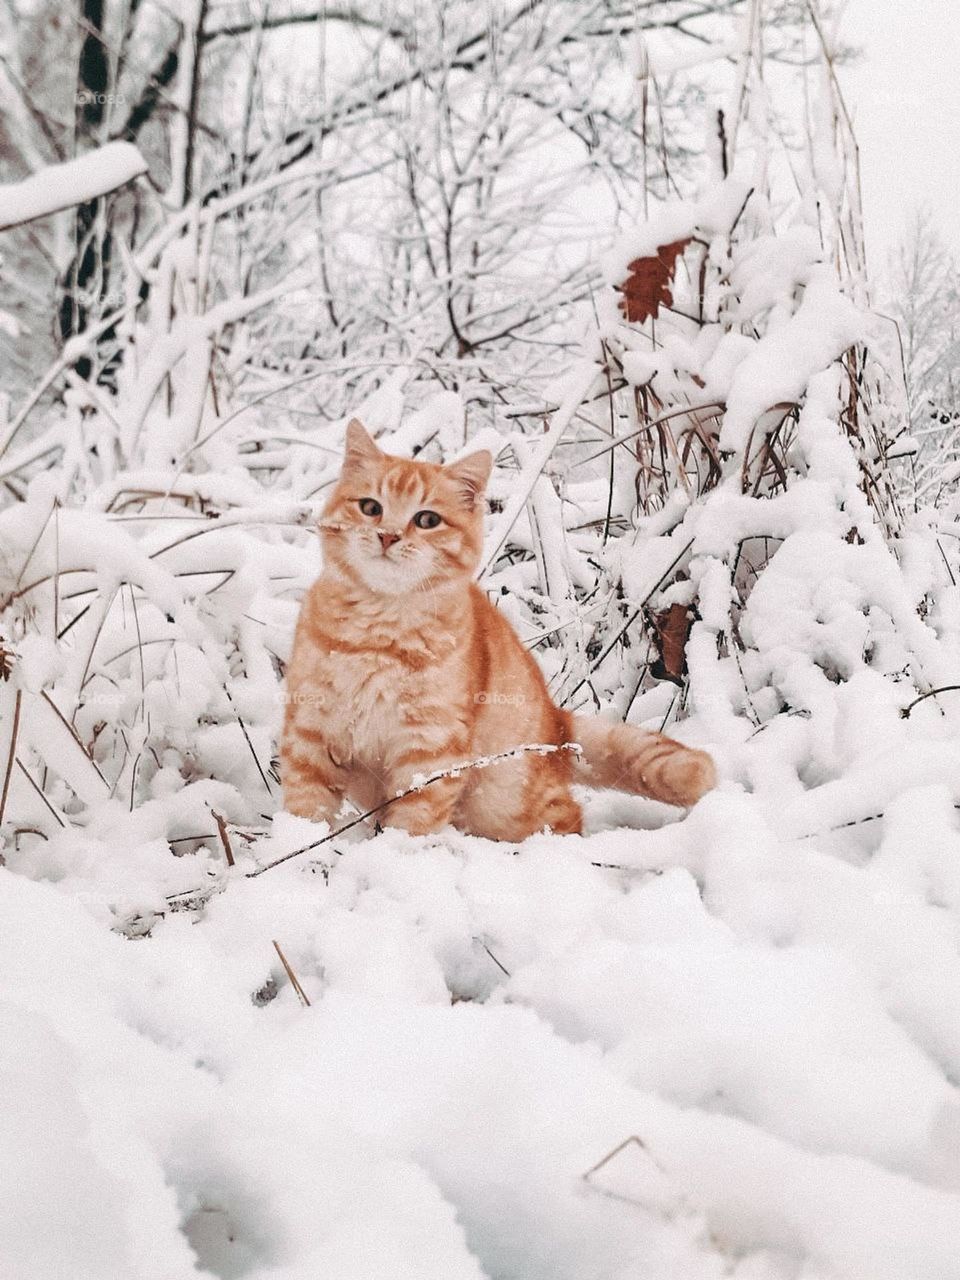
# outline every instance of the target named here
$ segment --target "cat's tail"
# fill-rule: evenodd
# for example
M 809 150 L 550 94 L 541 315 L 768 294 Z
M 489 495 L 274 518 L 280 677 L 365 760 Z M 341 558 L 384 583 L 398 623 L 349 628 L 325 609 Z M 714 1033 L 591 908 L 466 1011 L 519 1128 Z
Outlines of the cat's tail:
M 574 767 L 575 780 L 589 786 L 630 792 L 682 807 L 690 807 L 717 784 L 717 774 L 713 760 L 707 753 L 683 745 L 664 735 L 596 717 L 578 715 L 571 717 L 571 739 L 581 745 L 582 753 Z

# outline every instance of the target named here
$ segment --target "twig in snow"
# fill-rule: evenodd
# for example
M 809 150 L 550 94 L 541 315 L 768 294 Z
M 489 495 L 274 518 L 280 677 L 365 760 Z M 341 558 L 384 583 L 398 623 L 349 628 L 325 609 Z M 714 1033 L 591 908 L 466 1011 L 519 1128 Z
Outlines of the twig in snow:
M 935 688 L 921 695 L 916 698 L 904 708 L 900 712 L 901 717 L 905 719 L 909 717 L 914 707 L 929 698 L 948 691 L 960 691 L 960 685 L 955 684 Z
M 143 711 L 146 720 L 145 695 L 146 682 L 145 677 L 145 668 L 143 654 L 143 642 L 133 584 L 127 583 L 129 590 L 137 637 L 137 650 L 139 658 L 140 689 L 141 695 L 138 711 Z
M 726 408 L 722 402 L 714 401 L 695 405 L 680 407 L 647 422 L 639 429 L 615 438 L 607 445 L 586 457 L 578 459 L 573 465 L 581 466 L 600 457 L 622 445 L 647 433 L 652 429 L 666 423 L 674 418 L 712 410 L 711 416 L 719 416 Z
M 53 633 L 55 639 L 59 630 L 60 598 L 60 540 L 59 513 L 60 505 L 59 500 L 55 500 L 54 509 L 55 543 L 54 547 L 55 567 L 53 579 Z
M 650 589 L 644 597 L 640 604 L 630 615 L 624 625 L 617 633 L 593 663 L 588 674 L 564 697 L 562 706 L 566 704 L 585 684 L 589 683 L 590 675 L 597 671 L 604 660 L 633 624 L 644 606 L 676 567 L 693 545 L 693 538 L 684 546 L 658 580 Z
M 479 937 L 475 939 L 493 962 L 508 979 L 512 975 L 491 950 L 487 944 L 483 939 Z
M 582 1175 L 581 1179 L 594 1191 L 608 1198 L 629 1204 L 650 1209 L 657 1207 L 662 1212 L 669 1212 L 665 1207 L 655 1206 L 648 1203 L 622 1194 L 595 1184 L 591 1181 L 592 1177 L 615 1159 L 630 1146 L 636 1146 L 643 1155 L 647 1157 L 662 1177 L 671 1181 L 670 1176 L 661 1163 L 654 1157 L 646 1143 L 638 1135 L 631 1135 L 616 1146 L 599 1161 Z M 690 1211 L 692 1207 L 683 1193 L 673 1190 L 676 1201 L 675 1208 L 684 1208 Z
M 662 720 L 659 730 L 660 734 L 664 733 L 671 714 L 681 693 L 681 688 L 676 688 Z
M 520 757 L 525 754 L 547 754 L 558 751 L 567 750 L 579 753 L 580 748 L 578 743 L 558 744 L 527 744 L 508 751 L 462 763 L 423 778 L 405 790 L 352 819 L 324 837 L 292 851 L 248 873 L 246 878 L 254 878 L 279 865 L 330 842 L 345 832 L 373 816 L 384 811 L 391 805 L 402 799 L 446 778 L 457 777 L 466 770 L 475 768 L 482 769 L 503 761 Z
M 595 365 L 585 363 L 571 378 L 560 408 L 546 434 L 535 445 L 530 460 L 524 467 L 517 479 L 515 490 L 487 536 L 477 576 L 482 577 L 493 565 L 555 448 L 595 381 L 598 371 Z
M 938 537 L 937 541 L 937 545 L 951 581 L 952 586 L 956 586 L 956 580 L 942 545 Z
M 276 940 L 272 940 L 272 944 L 295 991 L 302 1004 L 306 1007 L 310 1007 L 311 1003 L 297 977 Z
M 850 820 L 815 831 L 801 834 L 796 839 L 804 839 L 817 838 L 821 836 L 870 822 L 880 820 L 885 817 L 885 812 L 879 812 Z
M 227 865 L 232 868 L 235 864 L 235 860 L 225 818 L 220 814 L 211 808 L 211 813 L 217 825 L 219 837 L 223 848 Z
M 26 557 L 21 566 L 15 582 L 15 587 L 19 588 L 26 570 L 58 505 L 55 499 L 50 511 L 50 513 L 44 521 L 34 540 Z M 0 608 L 4 609 L 23 592 L 16 591 L 9 594 L 4 600 Z
M 49 811 L 54 818 L 58 825 L 62 828 L 66 825 L 57 811 L 45 794 L 42 788 L 31 775 L 18 757 L 16 761 L 17 766 L 34 790 L 41 801 Z
M 255 750 L 242 717 L 237 713 L 234 701 L 225 683 L 223 689 L 237 717 L 238 723 L 268 794 L 272 795 L 272 789 Z
M 592 1176 L 603 1168 L 629 1146 L 635 1145 L 646 1154 L 650 1154 L 646 1145 L 638 1135 L 630 1135 L 611 1150 L 594 1165 L 581 1175 L 582 1181 L 589 1182 Z
M 853 819 L 815 831 L 803 833 L 795 838 L 799 840 L 815 838 L 838 831 L 884 819 L 886 815 L 885 811 Z M 960 811 L 960 804 L 954 803 L 953 808 Z
M 16 751 L 20 717 L 22 696 L 22 690 L 18 688 L 16 692 L 10 747 L 6 765 L 2 790 L 0 797 L 0 823 L 2 823 L 8 797 L 12 772 Z

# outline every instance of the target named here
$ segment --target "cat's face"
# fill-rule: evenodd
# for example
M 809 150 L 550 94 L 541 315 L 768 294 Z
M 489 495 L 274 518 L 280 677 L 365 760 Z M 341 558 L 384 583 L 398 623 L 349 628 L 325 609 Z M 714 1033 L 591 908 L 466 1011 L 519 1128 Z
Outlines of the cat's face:
M 488 451 L 479 452 L 446 467 L 382 453 L 359 422 L 353 419 L 347 428 L 345 456 L 341 476 L 321 519 L 325 562 L 375 592 L 393 595 L 473 576 L 482 548 L 483 492 L 494 460 Z

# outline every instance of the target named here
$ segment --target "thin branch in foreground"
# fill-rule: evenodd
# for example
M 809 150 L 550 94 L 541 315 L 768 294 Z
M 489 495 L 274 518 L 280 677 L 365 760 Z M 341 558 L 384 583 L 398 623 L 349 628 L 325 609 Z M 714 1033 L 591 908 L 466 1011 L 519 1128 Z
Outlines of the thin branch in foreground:
M 546 754 L 566 750 L 579 754 L 580 746 L 576 743 L 558 744 L 527 744 L 505 752 L 465 762 L 427 776 L 405 790 L 352 819 L 324 837 L 292 851 L 246 874 L 246 878 L 254 878 L 279 865 L 330 842 L 345 832 L 383 811 L 396 802 L 421 791 L 430 785 L 447 778 L 458 777 L 466 770 L 486 768 L 498 763 L 528 754 Z
M 947 685 L 932 689 L 916 698 L 900 711 L 901 718 L 907 719 L 916 706 L 927 699 L 948 691 L 960 691 L 960 685 L 955 684 L 953 685 Z

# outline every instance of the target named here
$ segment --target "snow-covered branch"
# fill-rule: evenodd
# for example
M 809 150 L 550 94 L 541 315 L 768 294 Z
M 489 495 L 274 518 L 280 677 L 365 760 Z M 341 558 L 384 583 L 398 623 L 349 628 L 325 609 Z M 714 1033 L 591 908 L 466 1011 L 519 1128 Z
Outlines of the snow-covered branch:
M 125 142 L 112 142 L 94 151 L 56 165 L 51 165 L 19 182 L 0 186 L 0 231 L 4 231 L 73 207 L 116 190 L 147 172 L 147 163 L 135 145 Z

